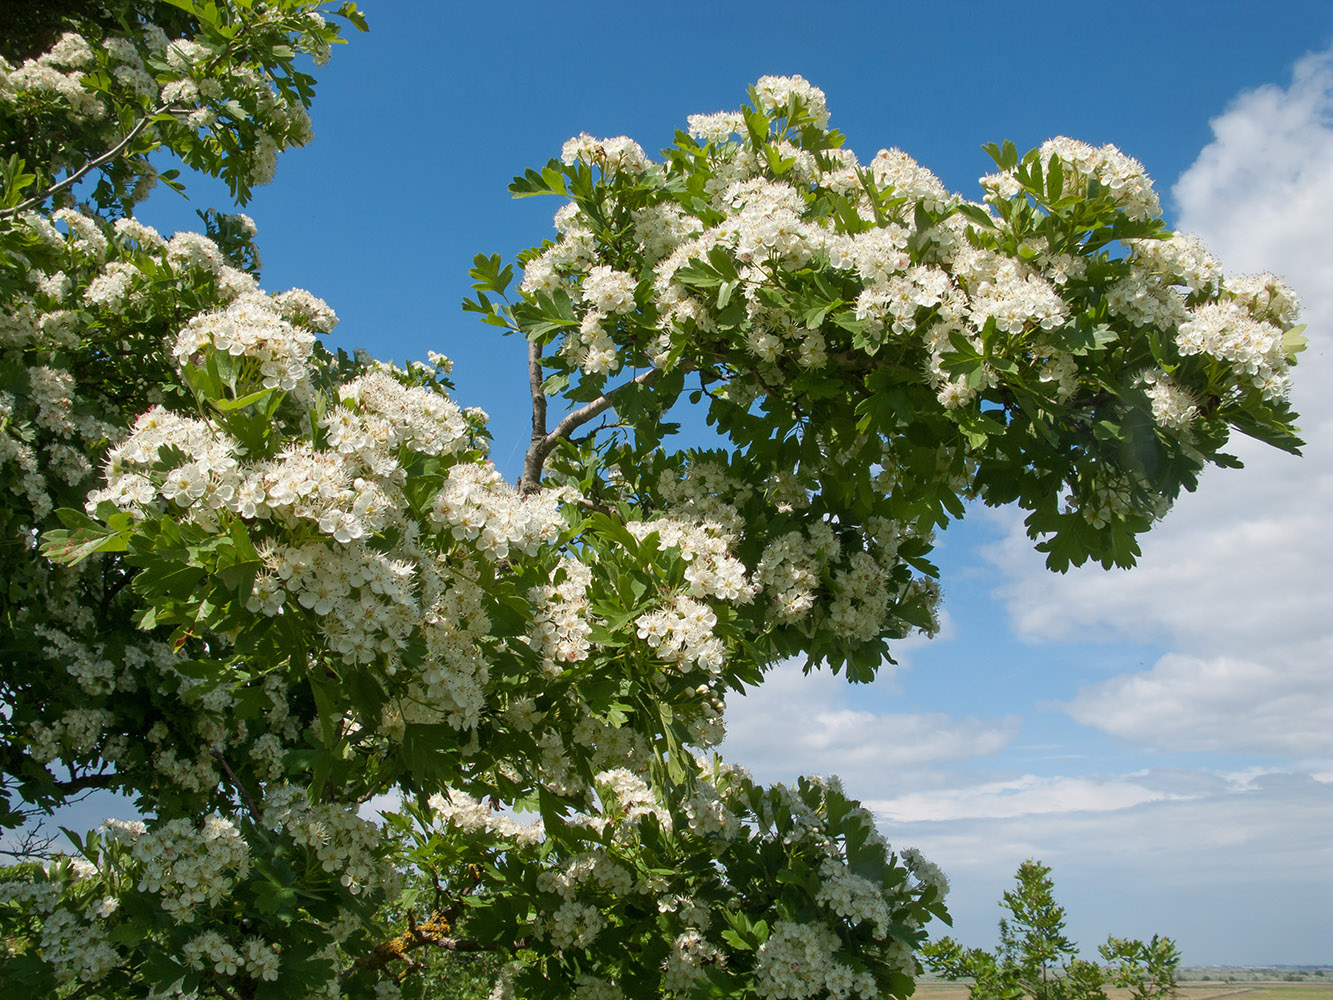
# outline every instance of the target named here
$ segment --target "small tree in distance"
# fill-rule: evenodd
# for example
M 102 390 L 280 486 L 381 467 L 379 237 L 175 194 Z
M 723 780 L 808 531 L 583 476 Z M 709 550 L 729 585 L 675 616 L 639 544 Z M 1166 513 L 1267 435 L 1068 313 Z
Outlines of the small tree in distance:
M 1108 965 L 1107 969 L 1109 980 L 1113 985 L 1130 990 L 1133 1000 L 1157 1000 L 1172 996 L 1176 991 L 1176 970 L 1180 961 L 1179 953 L 1172 939 L 1156 935 L 1148 942 L 1109 936 L 1107 942 L 1099 947 L 1099 952 Z
M 972 979 L 969 1000 L 1106 1000 L 1106 985 L 1129 990 L 1134 1000 L 1158 1000 L 1175 994 L 1175 970 L 1181 960 L 1173 940 L 1155 934 L 1149 943 L 1112 936 L 1098 949 L 1107 966 L 1079 958 L 1077 944 L 1064 934 L 1065 909 L 1055 903 L 1049 865 L 1030 859 L 1019 865 L 1015 888 L 1003 894 L 1001 904 L 1010 915 L 999 922 L 1000 944 L 994 953 L 977 948 L 965 949 L 950 937 L 926 945 L 922 955 L 927 969 L 949 980 Z

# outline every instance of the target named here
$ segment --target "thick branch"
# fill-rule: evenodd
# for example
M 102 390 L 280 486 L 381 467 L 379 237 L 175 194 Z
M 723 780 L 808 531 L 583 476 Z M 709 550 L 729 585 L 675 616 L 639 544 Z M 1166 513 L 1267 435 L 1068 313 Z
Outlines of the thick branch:
M 8 209 L 0 210 L 0 219 L 12 217 L 30 208 L 37 206 L 61 191 L 75 184 L 89 173 L 119 157 L 156 116 L 171 110 L 171 105 L 164 104 L 138 120 L 126 135 L 113 147 L 99 156 L 87 162 L 75 172 L 41 192 L 15 206 Z
M 444 913 L 436 912 L 425 923 L 417 924 L 415 918 L 409 913 L 407 929 L 401 934 L 376 946 L 373 953 L 356 961 L 355 970 L 380 970 L 393 961 L 406 958 L 409 953 L 425 946 L 435 946 L 457 951 L 484 951 L 479 942 L 449 937 L 449 933 L 453 928 L 449 919 Z
M 114 789 L 120 787 L 121 779 L 114 773 L 76 774 L 71 764 L 69 768 L 70 778 L 64 780 L 58 779 L 47 770 L 47 774 L 53 787 L 63 796 L 74 796 L 91 790 Z M 0 747 L 0 774 L 8 774 L 22 782 L 29 780 L 24 775 L 25 766 L 32 762 L 27 758 L 20 747 L 14 743 L 2 743 Z
M 549 433 L 539 433 L 536 413 L 537 407 L 537 395 L 534 391 L 534 431 L 532 441 L 525 457 L 524 472 L 520 488 L 522 493 L 537 490 L 545 460 L 561 440 L 568 437 L 575 429 L 592 420 L 613 406 L 618 396 L 632 386 L 648 386 L 655 382 L 661 374 L 661 369 L 651 368 L 565 416 Z M 541 396 L 542 417 L 541 428 L 545 426 L 545 395 Z M 540 359 L 538 354 L 537 375 L 533 378 L 540 378 Z M 530 371 L 533 356 L 530 350 Z
M 426 945 L 446 940 L 453 926 L 443 913 L 435 913 L 423 924 L 418 925 L 413 915 L 408 913 L 408 928 L 401 934 L 376 946 L 373 953 L 356 961 L 354 969 L 375 971 L 383 968 L 391 962 L 406 957 L 410 952 Z
M 67 780 L 55 780 L 54 784 L 59 791 L 67 795 L 74 795 L 93 790 L 113 790 L 119 788 L 122 782 L 119 776 L 113 773 L 93 774 L 80 775 Z
M 207 984 L 226 1000 L 241 1000 L 240 996 L 228 988 L 223 983 L 216 981 Z
M 534 340 L 529 340 L 528 363 L 530 387 L 532 402 L 532 431 L 529 448 L 525 456 L 524 468 L 519 488 L 521 493 L 531 492 L 537 488 L 545 455 L 540 449 L 546 438 L 547 401 L 542 385 L 541 346 Z

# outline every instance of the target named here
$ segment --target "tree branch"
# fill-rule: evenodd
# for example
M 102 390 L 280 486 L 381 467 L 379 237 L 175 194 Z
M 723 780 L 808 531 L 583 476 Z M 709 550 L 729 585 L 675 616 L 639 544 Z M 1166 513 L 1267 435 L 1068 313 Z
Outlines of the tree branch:
M 410 961 L 408 957 L 411 952 L 427 946 L 463 953 L 480 953 L 497 951 L 496 946 L 488 945 L 474 939 L 449 937 L 448 932 L 452 927 L 444 916 L 436 913 L 424 923 L 418 925 L 410 915 L 408 929 L 398 936 L 376 946 L 373 953 L 358 960 L 343 976 L 347 978 L 361 971 L 379 971 L 395 960 Z M 522 938 L 512 943 L 515 948 L 527 947 L 531 942 L 531 938 Z
M 114 790 L 120 786 L 122 780 L 114 773 L 80 775 L 67 780 L 55 780 L 54 783 L 58 790 L 67 795 L 74 795 L 93 790 Z
M 539 433 L 536 412 L 536 396 L 534 392 L 534 431 L 531 443 L 525 458 L 523 478 L 520 485 L 521 492 L 527 493 L 537 490 L 545 460 L 561 439 L 567 438 L 575 429 L 592 420 L 615 404 L 616 398 L 631 386 L 650 386 L 660 377 L 661 369 L 651 368 L 632 379 L 568 414 L 548 433 Z M 532 376 L 533 353 L 530 349 L 530 377 L 540 378 L 540 354 L 537 355 L 537 374 Z M 541 429 L 545 424 L 545 394 L 541 396 L 542 416 Z
M 632 385 L 651 385 L 660 375 L 660 369 L 652 368 L 642 373 L 629 382 L 624 383 L 613 390 L 567 415 L 547 436 L 548 445 L 553 448 L 560 438 L 566 437 L 576 428 L 591 420 L 612 406 L 619 395 Z
M 226 1000 L 242 1000 L 237 994 L 215 979 L 207 985 Z
M 0 856 L 7 856 L 19 861 L 31 859 L 49 859 L 57 853 L 53 848 L 56 838 L 52 835 L 47 835 L 42 832 L 42 826 L 39 821 L 36 826 L 23 831 L 22 838 L 15 846 L 8 848 L 0 848 Z
M 254 801 L 245 786 L 231 768 L 220 751 L 215 749 L 210 752 L 221 766 L 230 782 L 240 795 L 244 804 L 256 822 L 259 821 L 260 813 Z
M 441 945 L 454 940 L 447 937 L 453 926 L 445 913 L 435 912 L 422 924 L 418 925 L 413 914 L 409 913 L 407 918 L 408 926 L 404 932 L 396 937 L 376 945 L 373 953 L 357 960 L 351 972 L 364 970 L 375 971 L 383 968 L 393 961 L 405 958 L 410 952 L 427 945 Z M 464 950 L 480 950 L 478 947 Z
M 51 784 L 60 792 L 68 795 L 77 794 L 93 789 L 115 788 L 119 780 L 115 772 L 77 775 L 72 764 L 66 764 L 71 778 L 64 780 L 56 778 L 44 765 L 41 769 L 45 772 Z M 18 780 L 21 785 L 35 779 L 26 778 L 23 772 L 26 766 L 36 764 L 24 752 L 17 742 L 2 742 L 0 746 L 0 774 L 7 774 Z
M 547 436 L 546 426 L 547 414 L 547 399 L 542 386 L 541 346 L 534 340 L 528 340 L 528 360 L 529 378 L 532 403 L 532 431 L 529 447 L 525 457 L 523 473 L 519 485 L 519 492 L 525 494 L 536 490 L 545 457 L 549 450 L 543 454 L 540 450 Z
M 99 156 L 87 162 L 75 172 L 41 192 L 15 206 L 0 211 L 0 219 L 9 218 L 40 204 L 61 191 L 75 184 L 90 172 L 101 167 L 119 157 L 156 116 L 171 110 L 171 104 L 164 104 L 138 120 L 126 135 L 114 146 Z

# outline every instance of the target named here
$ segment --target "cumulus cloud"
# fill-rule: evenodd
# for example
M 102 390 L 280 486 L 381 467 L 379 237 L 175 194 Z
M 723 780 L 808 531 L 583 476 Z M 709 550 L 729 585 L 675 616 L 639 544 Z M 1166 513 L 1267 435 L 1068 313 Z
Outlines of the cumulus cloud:
M 1296 660 L 1292 655 L 1278 665 L 1222 656 L 1208 659 L 1168 653 L 1149 671 L 1121 675 L 1085 688 L 1064 707 L 1074 719 L 1141 746 L 1163 750 L 1212 751 L 1235 749 L 1240 743 L 1265 753 L 1315 756 L 1333 752 L 1333 703 L 1325 676 L 1330 658 L 1326 655 Z
M 1184 796 L 1152 787 L 1133 778 L 1069 777 L 1042 777 L 1026 775 L 1012 780 L 984 783 L 970 787 L 936 789 L 905 794 L 892 799 L 866 801 L 865 805 L 885 820 L 918 822 L 969 819 L 1001 819 L 1058 813 L 1099 813 L 1119 810 L 1153 801 Z
M 1019 732 L 1020 720 L 1016 717 L 955 719 L 941 713 L 880 713 L 853 706 L 853 700 L 867 690 L 850 686 L 844 679 L 822 670 L 805 676 L 797 663 L 785 663 L 771 672 L 763 686 L 728 703 L 726 740 L 721 750 L 725 757 L 752 770 L 761 781 L 790 781 L 798 774 L 839 774 L 857 794 L 867 787 L 883 789 L 883 784 L 919 780 L 921 768 L 990 755 L 1009 745 Z
M 1165 645 L 1172 653 L 1144 672 L 1117 677 L 1082 691 L 1067 707 L 1074 718 L 1137 744 L 1178 749 L 1227 749 L 1300 755 L 1333 750 L 1333 680 L 1326 666 L 1333 661 L 1333 535 L 1326 524 L 1333 505 L 1333 396 L 1325 388 L 1333 376 L 1333 257 L 1325 249 L 1333 223 L 1333 50 L 1307 56 L 1296 65 L 1290 87 L 1267 86 L 1242 94 L 1212 124 L 1214 138 L 1174 187 L 1179 229 L 1198 233 L 1231 273 L 1270 270 L 1283 276 L 1301 296 L 1310 344 L 1294 374 L 1293 400 L 1307 444 L 1305 458 L 1295 458 L 1241 437 L 1232 443 L 1247 468 L 1206 472 L 1199 493 L 1185 497 L 1144 542 L 1141 564 L 1129 573 L 1088 568 L 1057 578 L 1044 571 L 1013 515 L 1005 513 L 1007 534 L 987 555 L 1009 578 L 1000 592 L 1021 635 L 1046 639 L 1128 638 Z
M 1274 260 L 1281 262 L 1282 271 L 1312 294 L 1321 290 L 1308 278 L 1331 273 L 1326 247 L 1333 172 L 1333 57 L 1332 49 L 1306 56 L 1294 66 L 1290 87 L 1266 86 L 1239 95 L 1225 113 L 1211 122 L 1214 138 L 1172 189 L 1181 228 L 1202 234 L 1230 266 L 1253 270 L 1275 269 Z

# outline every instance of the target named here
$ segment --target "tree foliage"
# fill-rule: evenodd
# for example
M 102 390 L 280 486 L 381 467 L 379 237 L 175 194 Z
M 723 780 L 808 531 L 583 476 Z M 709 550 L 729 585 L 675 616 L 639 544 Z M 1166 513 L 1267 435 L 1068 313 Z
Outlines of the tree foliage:
M 414 996 L 434 980 L 423 951 L 488 956 L 497 996 L 908 996 L 928 921 L 946 918 L 944 875 L 914 851 L 893 849 L 832 778 L 765 787 L 707 752 L 721 739 L 724 701 L 789 656 L 869 681 L 895 640 L 936 623 L 932 536 L 973 498 L 1020 505 L 1051 566 L 1132 564 L 1144 532 L 1208 463 L 1235 464 L 1221 449 L 1232 427 L 1295 448 L 1284 380 L 1300 340 L 1291 293 L 1274 278 L 1229 279 L 1194 239 L 1166 231 L 1143 166 L 1111 148 L 1057 140 L 1025 155 L 998 145 L 982 202 L 965 201 L 896 149 L 861 163 L 829 126 L 823 93 L 800 78 L 763 77 L 738 113 L 693 117 L 656 162 L 631 140 L 576 137 L 548 164 L 514 179 L 514 194 L 558 197 L 557 235 L 511 263 L 479 254 L 465 311 L 528 342 L 533 435 L 516 488 L 488 464 L 485 415 L 454 403 L 447 357 L 400 368 L 325 350 L 334 310 L 308 291 L 264 292 L 250 219 L 204 212 L 205 234 L 160 235 L 132 215 L 156 179 L 154 152 L 225 180 L 238 204 L 272 175 L 278 151 L 306 141 L 314 75 L 357 7 L 241 0 L 58 6 L 0 61 L 0 652 L 2 827 L 100 788 L 131 795 L 141 816 L 71 837 L 77 853 L 0 883 L 4 989 L 89 996 Z M 706 407 L 717 449 L 683 449 L 665 417 L 682 398 Z

